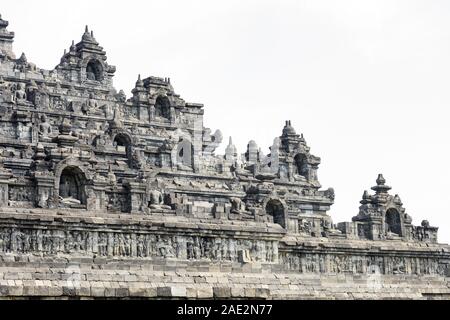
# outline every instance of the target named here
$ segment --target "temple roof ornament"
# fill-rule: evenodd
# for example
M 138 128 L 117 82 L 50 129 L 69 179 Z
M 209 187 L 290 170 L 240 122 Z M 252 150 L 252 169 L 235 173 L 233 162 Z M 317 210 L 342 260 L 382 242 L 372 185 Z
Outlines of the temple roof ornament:
M 0 13 L 0 29 L 5 29 L 9 24 L 9 22 L 7 21 L 2 19 L 2 15 Z
M 15 56 L 12 49 L 12 44 L 15 36 L 14 32 L 11 32 L 6 29 L 8 27 L 9 23 L 9 22 L 3 19 L 2 18 L 0 13 L 0 59 L 3 57 L 7 57 L 10 59 L 15 59 Z
M 87 24 L 85 27 L 85 31 L 83 35 L 82 36 L 82 41 L 79 43 L 88 43 L 96 45 L 100 44 L 95 40 L 93 33 L 93 31 L 89 32 Z
M 392 188 L 389 186 L 385 185 L 386 181 L 382 174 L 379 174 L 377 179 L 376 181 L 377 185 L 371 188 L 372 190 L 376 192 L 376 194 L 386 194 Z
M 108 65 L 106 53 L 94 37 L 93 31 L 90 31 L 87 25 L 79 43 L 75 44 L 73 40 L 69 50 L 70 51 L 65 50 L 60 62 L 56 69 L 66 80 L 73 81 L 77 80 L 82 82 L 89 81 L 95 81 L 107 87 L 112 87 L 112 78 L 116 70 L 115 66 Z
M 141 81 L 141 76 L 139 73 L 138 78 L 138 79 L 136 83 L 136 87 L 142 87 L 143 89 L 144 85 L 144 84 L 142 80 Z
M 292 127 L 291 122 L 289 119 L 288 121 L 286 121 L 285 127 L 283 129 L 283 136 L 292 135 L 297 135 L 295 129 Z
M 236 158 L 238 154 L 236 146 L 233 143 L 231 135 L 229 138 L 229 143 L 227 147 L 226 146 L 225 154 L 225 158 L 228 159 L 232 159 Z

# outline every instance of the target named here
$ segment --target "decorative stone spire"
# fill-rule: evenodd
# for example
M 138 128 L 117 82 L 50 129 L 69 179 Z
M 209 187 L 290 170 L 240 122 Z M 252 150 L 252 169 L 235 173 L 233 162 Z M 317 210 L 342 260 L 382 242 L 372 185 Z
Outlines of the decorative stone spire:
M 370 196 L 368 191 L 366 189 L 363 194 L 362 198 L 363 199 L 359 202 L 364 205 L 370 202 L 371 198 L 371 196 Z
M 379 174 L 377 179 L 376 181 L 377 185 L 371 188 L 373 190 L 377 193 L 375 194 L 387 194 L 387 193 L 391 188 L 392 187 L 388 186 L 385 185 L 386 181 L 382 174 Z
M 74 40 L 73 39 L 70 47 L 70 52 L 75 52 L 76 50 L 76 48 Z
M 82 37 L 82 42 L 86 42 L 98 45 L 98 44 L 93 35 L 93 31 L 89 32 L 88 26 L 86 24 L 85 29 L 85 31 Z
M 288 121 L 286 121 L 285 127 L 283 129 L 283 136 L 292 135 L 296 135 L 296 132 L 294 128 L 292 127 L 291 122 L 289 119 Z
M 7 57 L 11 59 L 15 59 L 15 56 L 12 50 L 12 45 L 14 37 L 14 32 L 10 32 L 6 29 L 9 24 L 9 22 L 5 20 L 2 19 L 1 14 L 0 16 L 0 58 L 3 57 Z
M 133 97 L 134 100 L 139 103 L 145 101 L 146 99 L 146 90 L 144 86 L 144 83 L 141 78 L 141 77 L 140 73 L 136 82 L 135 87 L 132 91 Z
M 143 88 L 144 86 L 144 84 L 142 80 L 141 81 L 141 76 L 139 73 L 138 78 L 138 80 L 136 82 L 136 88 Z
M 377 185 L 385 185 L 386 180 L 384 178 L 382 174 L 379 174 L 377 179 L 376 181 Z
M 229 160 L 233 159 L 237 157 L 237 149 L 235 145 L 233 144 L 232 137 L 229 138 L 229 143 L 227 147 L 226 148 L 225 153 L 225 157 L 228 161 Z
M 3 29 L 7 27 L 9 23 L 8 22 L 8 21 L 2 19 L 1 13 L 0 15 L 0 29 Z
M 26 64 L 27 62 L 27 58 L 24 52 L 22 52 L 22 53 L 19 59 L 18 59 L 20 63 Z
M 307 147 L 305 142 L 301 139 L 299 134 L 296 133 L 295 129 L 294 129 L 290 120 L 289 120 L 287 121 L 286 121 L 285 125 L 282 131 L 281 139 L 281 143 L 283 148 L 287 153 L 291 153 L 300 151 L 307 152 L 309 151 L 309 148 Z M 299 150 L 300 145 L 301 146 L 303 150 Z
M 105 86 L 112 86 L 112 78 L 116 70 L 114 66 L 109 65 L 106 61 L 107 61 L 106 53 L 96 40 L 92 31 L 91 32 L 86 24 L 80 43 L 79 41 L 76 45 L 73 40 L 68 53 L 64 54 L 59 65 L 55 68 L 64 75 L 65 78 L 74 80 L 77 79 L 82 82 L 87 81 L 95 81 L 100 83 Z
M 247 146 L 247 151 L 245 155 L 246 161 L 250 163 L 255 163 L 257 162 L 259 157 L 259 153 L 261 152 L 260 148 L 259 148 L 254 140 L 250 140 Z

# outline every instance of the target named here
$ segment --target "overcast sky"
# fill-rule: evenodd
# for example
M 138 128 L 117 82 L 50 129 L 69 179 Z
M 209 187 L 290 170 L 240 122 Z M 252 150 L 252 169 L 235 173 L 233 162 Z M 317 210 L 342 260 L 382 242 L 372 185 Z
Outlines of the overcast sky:
M 450 148 L 449 144 L 450 70 L 450 1 L 419 1 L 341 1 L 241 1 L 84 1 L 68 2 L 15 0 L 2 2 L 0 12 L 10 23 L 9 30 L 16 32 L 14 48 L 17 56 L 22 52 L 41 68 L 52 69 L 58 64 L 64 50 L 69 48 L 72 39 L 78 42 L 87 24 L 107 53 L 109 63 L 118 66 L 114 81 L 116 89 L 124 89 L 128 97 L 139 73 L 144 77 L 151 76 L 170 77 L 176 92 L 187 101 L 205 103 L 205 126 L 221 130 L 226 138 L 231 134 L 239 152 L 244 152 L 248 141 L 254 139 L 267 154 L 274 137 L 280 135 L 285 120 L 291 120 L 298 133 L 303 133 L 313 153 L 323 159 L 318 174 L 324 188 L 333 187 L 336 192 L 336 201 L 330 212 L 335 222 L 348 221 L 357 213 L 363 191 L 374 185 L 378 173 L 383 173 L 394 194 L 398 192 L 415 225 L 426 219 L 439 228 L 439 241 L 450 243 Z

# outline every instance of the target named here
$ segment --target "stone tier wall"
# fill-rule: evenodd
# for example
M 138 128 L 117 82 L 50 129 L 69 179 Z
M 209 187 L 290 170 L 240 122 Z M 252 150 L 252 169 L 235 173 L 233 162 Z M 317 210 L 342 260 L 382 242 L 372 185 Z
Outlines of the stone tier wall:
M 27 212 L 2 212 L 0 220 L 0 298 L 64 298 L 259 298 L 284 299 L 289 298 L 366 299 L 389 298 L 450 298 L 449 276 L 450 256 L 448 246 L 396 241 L 373 242 L 369 241 L 320 238 L 289 237 L 278 225 L 267 223 L 243 223 L 238 221 L 213 224 L 201 219 L 193 221 L 179 217 L 160 217 L 127 215 L 86 217 L 76 211 L 52 212 L 35 210 Z
M 0 254 L 0 299 L 30 298 L 55 299 L 77 298 L 82 299 L 128 298 L 139 299 L 177 298 L 208 299 L 246 298 L 271 299 L 450 299 L 450 278 L 437 275 L 410 275 L 400 274 L 396 275 L 364 274 L 321 274 L 317 273 L 303 274 L 273 270 L 272 266 L 263 264 L 216 263 L 193 261 L 180 261 L 163 259 L 145 260 L 69 257 L 47 258 L 22 255 Z

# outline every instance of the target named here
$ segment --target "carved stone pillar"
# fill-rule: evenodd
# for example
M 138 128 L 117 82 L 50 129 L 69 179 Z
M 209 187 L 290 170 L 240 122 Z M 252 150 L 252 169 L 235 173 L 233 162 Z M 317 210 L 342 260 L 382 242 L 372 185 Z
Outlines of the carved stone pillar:
M 95 254 L 97 254 L 99 250 L 98 249 L 98 232 L 91 232 L 92 242 L 92 252 Z
M 16 126 L 16 138 L 24 141 L 31 142 L 31 138 L 32 132 L 31 131 L 32 126 L 31 122 L 31 118 L 30 114 L 24 111 L 15 111 L 14 115 L 14 119 Z
M 138 108 L 139 108 L 139 119 L 142 121 L 147 122 L 145 123 L 149 122 L 150 118 L 149 111 L 148 113 L 149 107 L 146 105 L 140 104 Z
M 12 176 L 10 173 L 6 172 L 0 172 L 0 207 L 6 207 L 8 206 L 9 194 L 9 187 L 8 182 L 11 176 Z
M 295 170 L 295 164 L 294 160 L 290 157 L 287 157 L 285 161 L 286 161 L 287 172 L 289 181 L 293 181 L 295 180 L 294 176 Z
M 114 255 L 114 248 L 115 244 L 114 235 L 113 233 L 108 233 L 107 244 L 107 255 L 110 257 Z
M 137 257 L 137 247 L 136 234 L 134 233 L 132 233 L 130 237 L 130 242 L 131 240 L 130 246 L 131 244 L 131 249 L 130 251 L 131 257 Z
M 53 198 L 53 190 L 55 181 L 55 177 L 50 175 L 35 175 L 36 187 L 36 206 L 42 208 L 48 208 L 51 206 L 51 202 Z
M 273 261 L 271 262 L 278 263 L 279 261 L 279 256 L 278 247 L 278 243 L 277 241 L 273 241 L 272 243 L 273 257 Z
M 307 180 L 310 182 L 317 182 L 318 180 L 317 172 L 318 170 L 318 165 L 314 164 L 313 165 L 309 165 L 308 171 L 308 175 Z
M 176 120 L 176 114 L 175 109 L 172 105 L 170 108 L 170 122 L 171 124 L 175 124 Z
M 107 187 L 108 183 L 104 181 L 94 181 L 94 183 L 91 189 L 92 190 L 90 196 L 88 191 L 88 205 L 87 209 L 89 210 L 102 211 L 106 211 L 107 206 L 107 202 L 105 188 Z M 91 196 L 95 196 L 93 200 L 89 200 Z
M 180 259 L 187 259 L 187 245 L 186 240 L 184 237 L 178 236 L 177 239 L 178 248 L 177 253 L 177 257 Z
M 142 212 L 143 208 L 143 201 L 146 190 L 146 186 L 145 185 L 138 182 L 137 182 L 130 181 L 126 182 L 125 187 L 128 189 L 129 195 L 128 194 L 130 209 L 131 213 L 138 213 Z
M 371 240 L 381 240 L 385 238 L 384 226 L 383 226 L 381 218 L 371 218 L 373 219 L 370 224 L 370 234 Z
M 149 112 L 149 120 L 152 121 L 155 119 L 155 106 L 153 105 L 151 105 L 148 110 Z

